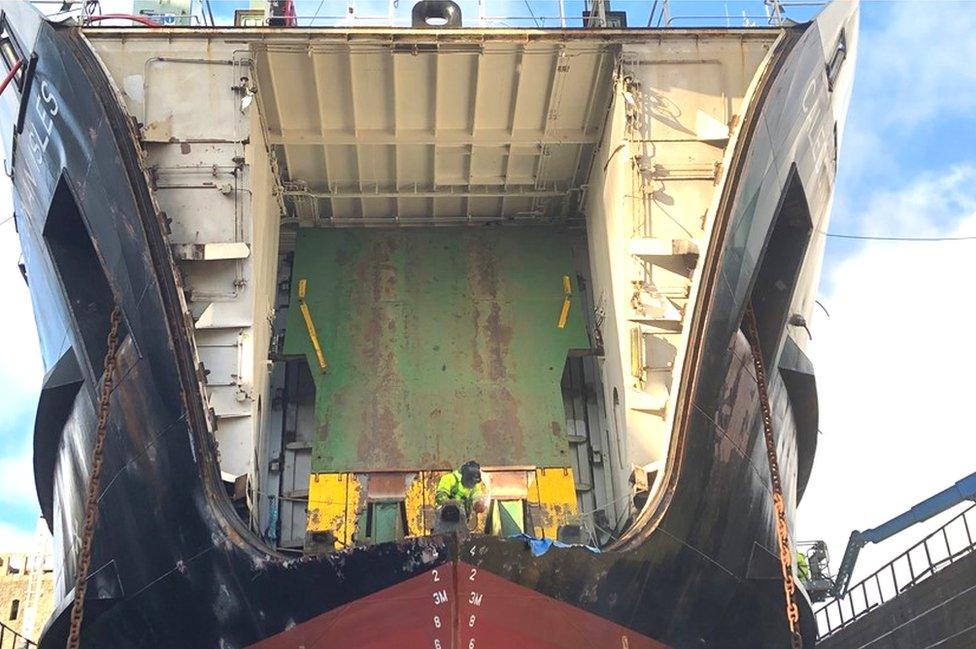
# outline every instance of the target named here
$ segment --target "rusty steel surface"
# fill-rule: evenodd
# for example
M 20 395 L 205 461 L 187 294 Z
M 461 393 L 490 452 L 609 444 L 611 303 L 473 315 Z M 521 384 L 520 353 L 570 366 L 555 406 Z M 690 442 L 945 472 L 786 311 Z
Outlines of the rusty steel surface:
M 317 429 L 312 462 L 313 471 L 362 471 L 453 467 L 472 457 L 487 465 L 567 466 L 569 458 L 560 382 L 567 353 L 590 347 L 579 300 L 575 300 L 564 329 L 557 326 L 564 298 L 563 275 L 575 276 L 571 247 L 584 244 L 564 229 L 527 227 L 498 229 L 302 230 L 299 234 L 293 275 L 295 287 L 302 278 L 307 280 L 306 300 L 331 366 L 325 374 L 315 372 Z M 314 351 L 296 310 L 291 311 L 285 345 L 286 354 L 306 355 L 314 366 Z

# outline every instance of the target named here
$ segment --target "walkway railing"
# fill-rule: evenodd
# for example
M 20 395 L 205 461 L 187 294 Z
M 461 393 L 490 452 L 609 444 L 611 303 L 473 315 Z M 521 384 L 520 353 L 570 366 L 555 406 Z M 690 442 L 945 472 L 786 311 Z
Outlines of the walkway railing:
M 32 649 L 37 647 L 36 643 L 26 638 L 13 629 L 0 622 L 0 649 Z
M 816 611 L 820 639 L 830 636 L 954 562 L 973 552 L 976 547 L 976 505 L 973 505 L 871 575 L 851 587 L 844 596 L 831 601 Z
M 617 3 L 609 13 L 596 11 L 584 19 L 584 2 L 576 0 L 455 0 L 461 9 L 464 27 L 493 28 L 576 28 L 597 26 L 603 21 L 610 26 L 618 26 L 624 14 L 629 27 L 689 28 L 694 27 L 764 27 L 781 25 L 787 17 L 802 22 L 816 15 L 827 0 L 747 0 L 737 3 L 733 12 L 715 16 L 714 3 L 704 3 L 699 0 L 655 0 Z M 249 0 L 190 0 L 188 14 L 185 9 L 177 13 L 156 12 L 146 15 L 160 25 L 202 27 L 217 25 L 264 26 L 270 24 L 281 26 L 287 23 L 272 18 L 270 9 L 287 7 L 289 27 L 364 27 L 369 26 L 410 27 L 413 0 L 264 0 L 259 3 Z M 85 2 L 81 0 L 29 0 L 44 13 L 59 21 L 71 16 L 81 20 Z M 91 24 L 97 26 L 136 26 L 130 21 L 117 20 Z

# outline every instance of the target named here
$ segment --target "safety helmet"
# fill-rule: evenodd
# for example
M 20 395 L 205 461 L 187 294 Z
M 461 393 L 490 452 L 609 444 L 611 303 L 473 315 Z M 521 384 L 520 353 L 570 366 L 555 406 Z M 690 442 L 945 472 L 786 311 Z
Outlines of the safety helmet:
M 462 485 L 469 488 L 482 481 L 480 464 L 472 459 L 462 465 L 460 469 Z

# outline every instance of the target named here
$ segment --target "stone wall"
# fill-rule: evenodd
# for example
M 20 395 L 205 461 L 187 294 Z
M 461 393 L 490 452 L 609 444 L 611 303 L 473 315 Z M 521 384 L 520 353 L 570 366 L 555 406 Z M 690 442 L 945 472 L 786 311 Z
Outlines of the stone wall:
M 0 553 L 0 622 L 29 639 L 36 642 L 54 607 L 53 594 L 53 574 L 50 554 L 44 548 L 32 553 Z
M 873 649 L 896 649 L 934 647 L 941 649 L 971 649 L 976 646 L 976 554 L 970 554 L 900 594 L 842 630 L 817 644 L 817 649 L 856 649 L 869 646 Z

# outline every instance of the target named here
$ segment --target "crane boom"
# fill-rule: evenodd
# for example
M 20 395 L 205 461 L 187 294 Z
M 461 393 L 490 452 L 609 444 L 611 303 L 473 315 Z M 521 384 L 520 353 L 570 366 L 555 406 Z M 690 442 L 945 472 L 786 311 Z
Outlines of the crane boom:
M 831 594 L 836 597 L 842 597 L 846 592 L 861 548 L 868 543 L 875 543 L 885 540 L 917 523 L 924 521 L 966 500 L 976 500 L 976 472 L 956 482 L 950 487 L 913 506 L 907 511 L 874 528 L 862 532 L 856 530 L 852 532 L 838 572 L 834 581 L 834 588 Z

